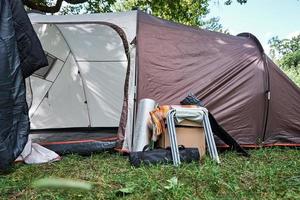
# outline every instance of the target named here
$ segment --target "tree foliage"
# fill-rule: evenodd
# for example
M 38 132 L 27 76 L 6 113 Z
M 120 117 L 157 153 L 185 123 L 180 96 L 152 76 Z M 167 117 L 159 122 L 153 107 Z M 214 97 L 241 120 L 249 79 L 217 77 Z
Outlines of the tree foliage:
M 31 9 L 37 10 L 42 12 L 51 13 L 55 13 L 59 11 L 62 5 L 63 1 L 64 1 L 70 4 L 78 4 L 86 2 L 88 0 L 55 0 L 57 1 L 49 0 L 23 0 L 24 5 L 25 5 Z
M 63 2 L 64 1 L 70 4 L 80 4 L 86 2 L 87 2 L 91 5 L 90 9 L 95 8 L 96 11 L 98 7 L 99 8 L 105 8 L 102 10 L 104 10 L 114 4 L 118 0 L 100 0 L 96 1 L 90 0 L 40 0 L 22 0 L 26 6 L 27 6 L 32 9 L 38 10 L 42 12 L 50 13 L 54 13 L 59 12 Z M 184 3 L 189 0 L 165 0 L 167 1 L 161 0 L 129 0 L 130 4 L 134 3 L 134 4 L 146 6 L 149 5 L 172 5 L 170 8 L 177 8 L 179 7 L 173 5 L 176 5 L 184 4 Z M 202 2 L 208 2 L 208 0 L 192 0 L 193 3 L 198 4 Z M 229 6 L 232 2 L 232 0 L 225 0 L 224 4 Z M 243 4 L 247 2 L 247 0 L 236 0 L 238 3 Z M 77 9 L 71 8 L 69 9 L 71 10 L 75 10 Z M 120 1 L 126 2 L 126 0 L 122 0 Z M 103 9 L 98 9 L 101 10 Z
M 269 42 L 271 49 L 270 53 L 273 58 L 278 57 L 278 61 L 280 66 L 284 68 L 300 68 L 300 34 L 290 39 L 280 39 L 277 36 L 270 39 Z
M 149 12 L 155 16 L 165 19 L 177 22 L 188 25 L 199 26 L 205 25 L 204 24 L 202 17 L 208 14 L 209 10 L 208 9 L 208 0 L 182 0 L 174 1 L 176 0 L 171 1 L 161 0 L 131 0 L 127 1 L 123 1 L 123 6 L 120 8 L 123 10 L 129 10 L 133 8 L 138 8 L 144 11 Z
M 208 6 L 210 0 L 23 0 L 25 4 L 29 7 L 43 12 L 50 13 L 54 13 L 59 11 L 63 14 L 71 14 L 94 13 L 98 13 L 120 11 L 126 11 L 135 9 L 139 9 L 146 12 L 150 13 L 161 18 L 177 22 L 188 25 L 196 26 L 200 26 L 207 29 L 215 31 L 219 31 L 223 32 L 228 33 L 228 31 L 223 29 L 220 23 L 218 18 L 204 19 L 204 18 L 209 12 Z M 60 10 L 63 2 L 64 1 L 70 4 L 64 7 Z M 232 4 L 232 1 L 226 0 L 225 2 L 222 0 L 226 5 Z M 234 0 L 242 4 L 248 0 Z
M 247 0 L 237 0 L 238 3 L 243 4 L 247 3 Z M 230 5 L 232 2 L 232 0 L 226 0 L 224 4 L 226 5 Z
M 185 24 L 187 25 L 200 26 L 206 25 L 206 22 L 201 18 L 209 13 L 208 6 L 208 0 L 174 0 L 170 1 L 162 0 L 89 0 L 85 3 L 78 6 L 81 6 L 81 10 L 75 9 L 78 5 L 74 6 L 70 5 L 62 9 L 62 13 L 65 14 L 69 13 L 73 14 L 84 13 L 98 13 L 105 12 L 122 11 L 126 11 L 138 9 L 152 14 L 161 18 Z M 218 28 L 218 19 L 216 18 L 210 20 L 213 22 L 214 28 Z
M 156 0 L 109 0 L 111 1 L 103 0 L 88 0 L 86 3 L 77 5 L 70 5 L 66 6 L 62 9 L 61 14 L 72 14 L 95 13 L 109 12 L 134 10 L 138 9 L 151 14 L 159 17 L 165 19 L 188 25 L 195 26 L 199 26 L 205 29 L 222 32 L 228 34 L 230 34 L 228 30 L 223 28 L 219 21 L 219 17 L 213 17 L 209 19 L 206 19 L 206 15 L 209 13 L 208 4 L 209 0 L 176 0 L 172 1 Z

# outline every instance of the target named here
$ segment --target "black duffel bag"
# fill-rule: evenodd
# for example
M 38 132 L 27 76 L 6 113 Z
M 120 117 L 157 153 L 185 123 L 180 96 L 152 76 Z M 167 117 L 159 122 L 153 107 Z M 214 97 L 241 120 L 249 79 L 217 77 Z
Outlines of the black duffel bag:
M 153 164 L 168 164 L 173 163 L 171 150 L 170 147 L 166 148 L 167 149 L 159 148 L 160 149 L 146 150 L 148 149 L 148 145 L 146 145 L 143 150 L 143 151 L 129 153 L 129 160 L 130 164 L 136 167 L 138 167 L 142 164 L 148 165 Z M 199 161 L 200 159 L 200 154 L 198 148 L 185 148 L 184 146 L 180 145 L 179 147 L 180 161 L 183 162 L 189 163 L 193 161 Z

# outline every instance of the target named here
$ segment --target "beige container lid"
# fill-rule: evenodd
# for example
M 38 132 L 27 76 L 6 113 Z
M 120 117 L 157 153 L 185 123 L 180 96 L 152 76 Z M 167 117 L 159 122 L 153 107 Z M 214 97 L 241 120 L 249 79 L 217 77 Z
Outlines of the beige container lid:
M 202 123 L 200 124 L 194 121 L 188 120 L 184 119 L 186 120 L 184 120 L 180 123 L 175 125 L 177 126 L 181 126 L 194 127 L 203 127 L 203 124 Z

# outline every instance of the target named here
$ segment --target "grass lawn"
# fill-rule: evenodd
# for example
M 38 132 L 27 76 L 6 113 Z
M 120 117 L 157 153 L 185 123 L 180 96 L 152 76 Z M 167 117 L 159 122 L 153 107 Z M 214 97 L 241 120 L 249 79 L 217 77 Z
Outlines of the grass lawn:
M 16 165 L 14 172 L 6 176 L 0 175 L 0 199 L 55 199 L 59 200 L 66 199 L 115 199 L 119 198 L 128 199 L 300 199 L 300 150 L 290 149 L 269 148 L 250 151 L 252 158 L 246 158 L 239 156 L 232 152 L 222 153 L 221 158 L 222 164 L 218 165 L 212 162 L 207 158 L 203 164 L 194 163 L 190 164 L 184 164 L 179 168 L 175 168 L 171 165 L 165 166 L 156 166 L 136 168 L 131 167 L 126 157 L 107 153 L 99 154 L 88 157 L 83 157 L 75 155 L 65 156 L 62 161 L 49 164 L 37 165 L 28 165 L 20 164 Z M 46 177 L 56 177 L 85 180 L 93 184 L 93 189 L 89 191 L 84 191 L 61 189 L 37 189 L 32 187 L 32 182 L 38 179 Z M 170 180 L 174 177 L 178 178 L 177 184 L 170 184 Z M 120 189 L 126 190 L 129 194 L 121 193 Z

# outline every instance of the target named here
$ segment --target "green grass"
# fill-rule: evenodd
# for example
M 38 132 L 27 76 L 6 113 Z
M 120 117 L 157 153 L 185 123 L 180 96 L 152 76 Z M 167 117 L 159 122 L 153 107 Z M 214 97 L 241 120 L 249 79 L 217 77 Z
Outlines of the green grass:
M 128 199 L 300 199 L 300 150 L 290 149 L 269 148 L 269 149 L 250 150 L 251 158 L 246 158 L 239 156 L 232 152 L 222 153 L 221 158 L 222 164 L 218 165 L 207 159 L 201 164 L 195 163 L 182 165 L 180 168 L 175 168 L 171 165 L 134 168 L 129 165 L 127 158 L 119 155 L 106 153 L 84 157 L 73 155 L 64 157 L 62 161 L 49 164 L 37 165 L 29 165 L 19 164 L 15 166 L 14 172 L 6 176 L 0 175 L 0 199 L 55 199 L 59 200 L 66 199 L 115 199 L 119 198 Z M 89 182 L 93 184 L 93 189 L 89 191 L 72 190 L 62 189 L 39 189 L 32 187 L 32 183 L 36 180 L 48 177 L 55 177 L 82 180 Z M 169 180 L 175 176 L 179 183 L 171 185 Z M 127 192 L 130 194 L 121 193 L 120 190 Z

